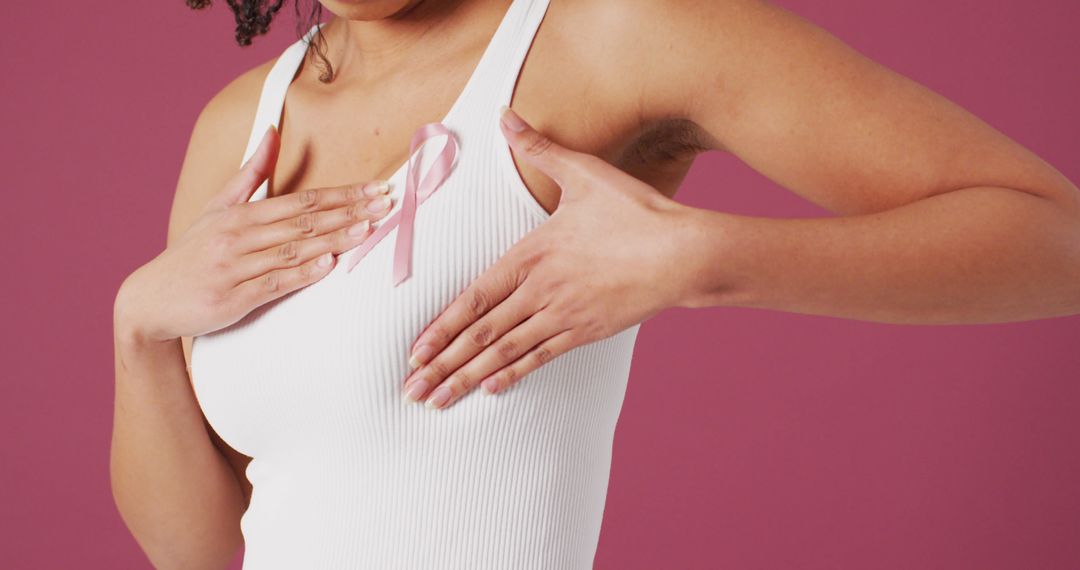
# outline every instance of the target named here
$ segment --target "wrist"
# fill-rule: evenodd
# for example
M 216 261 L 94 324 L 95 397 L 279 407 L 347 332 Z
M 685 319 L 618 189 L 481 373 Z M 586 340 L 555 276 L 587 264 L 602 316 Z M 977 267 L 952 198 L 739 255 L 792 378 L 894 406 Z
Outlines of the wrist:
M 135 284 L 137 272 L 127 278 L 121 285 L 114 300 L 113 317 L 114 341 L 121 350 L 139 352 L 168 344 L 178 339 L 155 333 L 142 316 L 138 308 L 140 295 Z
M 152 352 L 177 341 L 178 339 L 159 339 L 148 333 L 146 329 L 135 324 L 117 320 L 114 324 L 114 341 L 120 352 L 134 354 L 148 352 Z
M 682 308 L 698 308 L 736 305 L 735 298 L 738 292 L 737 285 L 732 269 L 736 244 L 735 235 L 736 217 L 726 213 L 679 204 L 675 215 L 677 220 L 675 224 L 676 254 L 671 257 L 678 262 L 672 273 L 676 282 L 676 294 L 674 306 Z

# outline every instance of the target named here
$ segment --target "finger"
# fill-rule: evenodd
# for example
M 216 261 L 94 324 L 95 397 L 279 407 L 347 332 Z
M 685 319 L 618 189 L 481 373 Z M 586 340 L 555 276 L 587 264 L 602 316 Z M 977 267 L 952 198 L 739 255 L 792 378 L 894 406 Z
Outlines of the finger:
M 265 179 L 271 175 L 277 160 L 280 140 L 276 129 L 271 125 L 264 134 L 260 143 L 252 155 L 244 164 L 237 173 L 233 175 L 223 188 L 208 201 L 207 209 L 223 209 L 230 206 L 246 202 Z
M 328 233 L 304 239 L 290 241 L 262 250 L 241 256 L 235 264 L 236 278 L 240 280 L 267 273 L 273 270 L 298 266 L 325 253 L 338 254 L 357 246 L 370 236 L 373 229 L 369 220 L 363 220 L 357 224 Z
M 486 378 L 503 368 L 509 366 L 523 355 L 544 341 L 562 332 L 563 328 L 547 317 L 545 313 L 537 313 L 514 328 L 450 375 L 447 379 L 432 390 L 425 403 L 425 407 L 439 409 L 447 407 L 477 386 Z
M 233 291 L 235 299 L 246 307 L 253 308 L 259 306 L 293 291 L 314 283 L 329 273 L 336 263 L 334 256 L 330 253 L 326 253 L 295 267 L 274 270 L 240 283 Z
M 245 220 L 253 224 L 266 224 L 298 216 L 303 213 L 331 209 L 351 204 L 366 198 L 377 198 L 388 193 L 390 189 L 389 181 L 378 180 L 362 183 L 323 188 L 307 189 L 245 204 L 244 209 Z
M 427 362 L 445 347 L 464 329 L 510 295 L 519 285 L 523 276 L 512 250 L 497 261 L 471 283 L 436 319 L 431 322 L 414 342 L 410 351 L 409 364 L 411 368 L 415 368 Z
M 470 388 L 483 377 L 478 375 L 472 382 L 473 377 L 464 374 L 458 369 L 494 342 L 511 349 L 499 340 L 509 331 L 537 312 L 537 303 L 525 288 L 519 288 L 506 299 L 469 326 L 426 364 L 414 370 L 405 381 L 404 390 L 406 399 L 418 401 L 430 390 L 446 382 L 452 382 L 462 389 Z
M 520 381 L 523 377 L 578 345 L 575 339 L 574 331 L 568 329 L 555 335 L 536 346 L 509 365 L 503 368 L 481 380 L 480 384 L 487 393 L 492 394 L 497 393 Z
M 357 224 L 365 220 L 373 222 L 382 218 L 390 211 L 393 201 L 389 196 L 382 195 L 375 199 L 365 198 L 345 206 L 323 211 L 305 212 L 297 216 L 268 224 L 251 226 L 242 235 L 238 241 L 242 252 L 252 252 L 283 244 L 289 241 L 305 239 Z
M 554 180 L 565 192 L 569 182 L 585 168 L 586 162 L 595 157 L 566 148 L 552 141 L 549 137 L 533 128 L 511 109 L 504 105 L 500 107 L 500 123 L 503 134 L 512 148 L 527 162 Z

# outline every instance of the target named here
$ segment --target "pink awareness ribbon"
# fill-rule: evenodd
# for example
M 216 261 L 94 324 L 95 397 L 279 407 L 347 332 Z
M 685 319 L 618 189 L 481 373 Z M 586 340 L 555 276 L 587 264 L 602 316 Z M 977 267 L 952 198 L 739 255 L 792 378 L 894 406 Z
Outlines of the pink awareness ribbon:
M 457 141 L 452 132 L 441 123 L 433 122 L 421 126 L 412 137 L 406 175 L 406 188 L 398 212 L 389 218 L 385 219 L 373 233 L 357 247 L 347 263 L 347 271 L 351 271 L 368 252 L 394 228 L 399 228 L 395 243 L 393 272 L 394 286 L 400 284 L 411 272 L 412 239 L 415 220 L 416 208 L 435 192 L 448 177 L 457 151 Z M 425 177 L 422 184 L 417 185 L 421 163 L 418 159 L 414 164 L 413 153 L 429 138 L 443 134 L 447 135 L 446 143 Z

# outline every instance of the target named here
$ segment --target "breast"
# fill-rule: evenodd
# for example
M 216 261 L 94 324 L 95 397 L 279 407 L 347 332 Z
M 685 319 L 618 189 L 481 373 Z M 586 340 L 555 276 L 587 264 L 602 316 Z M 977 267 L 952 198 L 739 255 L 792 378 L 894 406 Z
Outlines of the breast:
M 349 273 L 344 258 L 320 281 L 260 307 L 230 327 L 193 339 L 192 378 L 196 395 L 209 423 L 231 447 L 249 456 L 300 449 L 315 436 L 327 440 L 380 437 L 390 441 L 409 427 L 409 413 L 457 415 L 460 430 L 492 420 L 491 413 L 505 413 L 515 402 L 533 413 L 539 408 L 528 397 L 547 399 L 552 407 L 562 401 L 560 413 L 571 414 L 608 409 L 606 424 L 612 429 L 621 404 L 636 327 L 610 339 L 575 349 L 553 360 L 508 391 L 492 397 L 476 389 L 446 409 L 435 411 L 401 401 L 401 387 L 408 370 L 408 348 L 424 327 L 515 242 L 544 221 L 534 210 L 521 202 L 523 187 L 512 188 L 513 180 L 490 180 L 484 185 L 467 183 L 475 179 L 465 167 L 417 209 L 411 277 L 396 287 L 392 283 L 392 256 L 396 231 L 392 231 Z M 476 406 L 483 397 L 500 401 L 501 409 Z M 520 401 L 517 392 L 533 393 Z
M 245 568 L 344 567 L 361 560 L 370 567 L 451 568 L 589 568 L 597 544 L 606 497 L 614 431 L 623 402 L 638 326 L 561 354 L 497 395 L 474 389 L 445 409 L 433 410 L 402 400 L 408 348 L 424 326 L 518 240 L 543 222 L 519 182 L 490 173 L 485 176 L 462 174 L 417 209 L 411 277 L 395 287 L 392 283 L 392 257 L 395 232 L 391 232 L 349 273 L 343 260 L 322 280 L 255 310 L 233 326 L 193 339 L 192 384 L 207 420 L 228 445 L 253 458 L 245 472 L 254 490 L 241 522 L 245 543 Z

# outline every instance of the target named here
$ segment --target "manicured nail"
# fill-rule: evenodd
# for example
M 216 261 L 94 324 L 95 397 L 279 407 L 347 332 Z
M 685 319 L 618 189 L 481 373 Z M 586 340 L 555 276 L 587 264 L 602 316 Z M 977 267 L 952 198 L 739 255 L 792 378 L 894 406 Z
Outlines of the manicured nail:
M 522 119 L 511 109 L 507 105 L 502 105 L 500 108 L 500 117 L 502 122 L 506 127 L 515 132 L 520 132 L 525 129 L 526 125 Z
M 322 267 L 320 268 L 325 268 L 329 266 L 332 260 L 332 254 L 328 252 L 318 258 L 316 262 L 317 266 Z
M 364 235 L 368 231 L 370 227 L 370 222 L 367 220 L 362 221 L 362 222 L 355 224 L 347 229 L 347 235 L 354 237 L 358 237 Z
M 417 349 L 410 355 L 409 362 L 410 369 L 414 369 L 425 363 L 433 356 L 434 350 L 430 345 L 424 344 L 417 347 Z
M 498 383 L 496 378 L 493 376 L 487 378 L 481 382 L 481 386 L 490 394 L 494 394 L 498 389 Z
M 391 199 L 387 196 L 383 195 L 378 198 L 368 203 L 367 210 L 373 213 L 377 213 L 381 212 L 387 208 L 390 204 Z
M 440 408 L 448 402 L 452 394 L 450 388 L 444 385 L 437 388 L 425 402 L 425 407 L 429 409 Z
M 409 385 L 405 392 L 404 398 L 412 402 L 418 402 L 422 394 L 428 389 L 429 385 L 427 381 L 423 380 L 418 380 Z
M 381 180 L 379 181 L 372 182 L 364 186 L 364 194 L 369 197 L 376 197 L 380 195 L 385 194 L 389 191 L 390 186 L 388 181 Z

